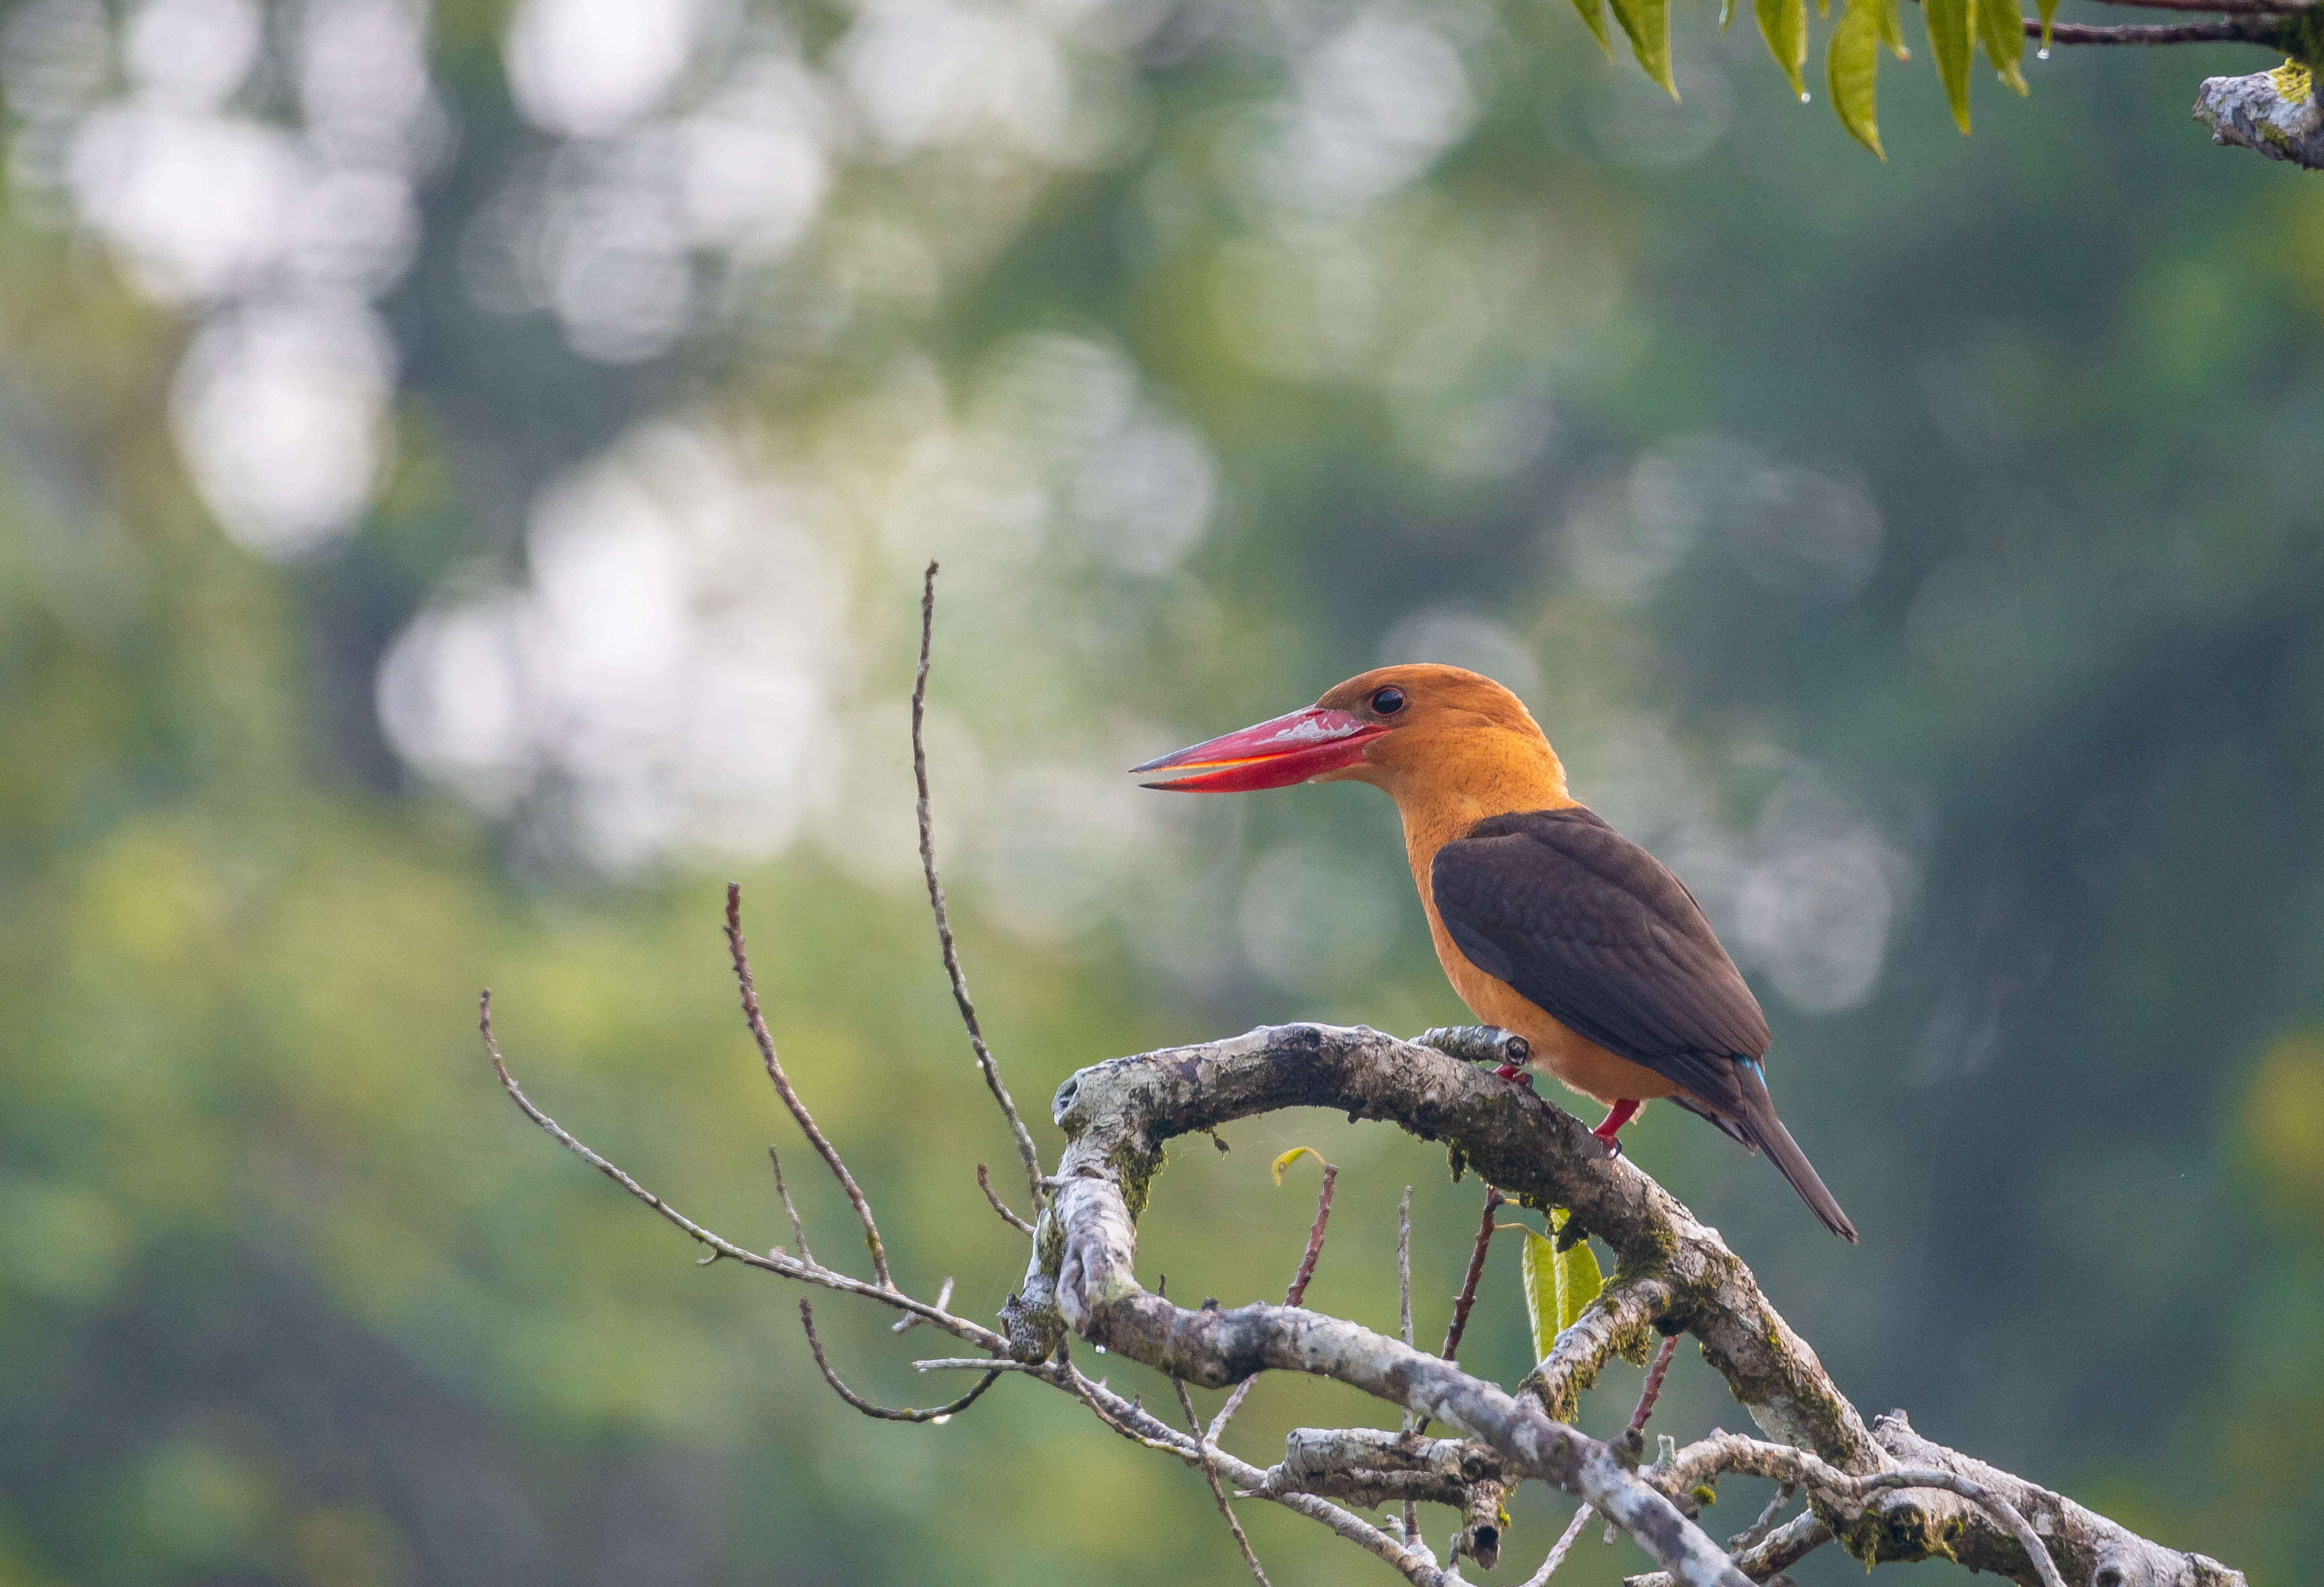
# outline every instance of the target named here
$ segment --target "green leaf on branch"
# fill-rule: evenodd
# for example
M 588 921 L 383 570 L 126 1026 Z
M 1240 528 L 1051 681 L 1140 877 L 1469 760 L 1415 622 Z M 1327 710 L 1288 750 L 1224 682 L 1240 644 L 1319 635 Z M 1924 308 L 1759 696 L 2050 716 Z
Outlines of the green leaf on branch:
M 1806 94 L 1802 71 L 1807 54 L 1808 32 L 1805 0 L 1755 0 L 1756 15 L 1763 36 L 1774 56 L 1790 81 L 1794 94 L 1803 98 Z
M 1672 73 L 1669 7 L 1667 0 L 1610 0 L 1615 16 L 1631 42 L 1636 58 L 1646 75 L 1668 91 L 1674 100 L 1679 97 Z
M 1575 8 L 1609 60 L 1615 59 L 1604 15 L 1603 0 L 1572 0 Z
M 1881 0 L 1878 17 L 1880 42 L 1890 50 L 1898 62 L 1909 62 L 1912 54 L 1904 42 L 1901 29 L 1899 0 Z
M 1560 1253 L 1553 1241 L 1526 1230 L 1521 1260 L 1521 1273 L 1536 1363 L 1546 1359 L 1557 1334 L 1573 1323 L 1602 1288 L 1602 1273 L 1586 1239 Z M 1560 1209 L 1550 1213 L 1552 1232 L 1563 1227 L 1569 1214 Z
M 1975 0 L 1923 0 L 1924 19 L 1939 73 L 1956 121 L 1964 136 L 1970 130 L 1969 86 L 1975 35 Z
M 2052 46 L 2052 28 L 2058 0 L 2035 0 L 2036 7 L 2042 24 L 2041 48 L 2045 53 Z
M 2004 83 L 2023 97 L 2030 91 L 2020 67 L 2024 43 L 2024 20 L 2016 0 L 1976 0 L 1975 14 L 1980 42 L 1988 59 Z
M 1831 37 L 1828 49 L 1828 83 L 1837 114 L 1849 133 L 1885 162 L 1886 158 L 1877 126 L 1877 80 L 1882 41 L 1882 17 L 1889 0 L 1849 0 L 1846 11 Z

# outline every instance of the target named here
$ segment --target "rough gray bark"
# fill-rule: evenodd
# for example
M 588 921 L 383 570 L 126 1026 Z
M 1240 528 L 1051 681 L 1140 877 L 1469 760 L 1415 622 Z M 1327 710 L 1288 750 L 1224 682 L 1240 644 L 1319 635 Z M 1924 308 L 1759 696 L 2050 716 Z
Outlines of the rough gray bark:
M 1655 1583 L 1762 1579 L 1832 1536 L 1866 1564 L 1945 1557 L 2034 1586 L 2060 1580 L 2112 1587 L 2241 1587 L 2242 1575 L 2208 1559 L 2152 1545 L 2036 1486 L 1917 1438 L 1898 1414 L 1869 1428 L 1722 1241 L 1628 1159 L 1609 1157 L 1578 1119 L 1466 1062 L 1369 1029 L 1299 1025 L 1102 1063 L 1072 1076 L 1056 1094 L 1052 1116 L 1069 1140 L 1023 1288 L 1004 1315 L 1011 1336 L 1036 1342 L 1061 1329 L 1191 1382 L 1222 1388 L 1269 1369 L 1323 1374 L 1456 1428 L 1498 1453 L 1509 1477 L 1534 1477 L 1584 1498 L 1665 1564 Z M 1357 1324 L 1282 1306 L 1185 1309 L 1143 1289 L 1134 1277 L 1135 1228 L 1170 1139 L 1296 1105 L 1387 1121 L 1435 1141 L 1521 1204 L 1562 1207 L 1618 1258 L 1607 1290 L 1563 1336 L 1521 1398 Z M 1719 1435 L 1683 1452 L 1671 1468 L 1634 1469 L 1637 1453 L 1582 1437 L 1561 1419 L 1609 1356 L 1679 1330 L 1691 1333 L 1772 1444 Z M 1760 1470 L 1803 1481 L 1812 1510 L 1745 1554 L 1748 1576 L 1685 1521 L 1691 1486 L 1721 1471 Z M 2034 1535 L 2045 1545 L 2037 1563 L 2019 1539 Z M 1902 1486 L 1916 1473 L 1944 1489 Z
M 551 1136 L 709 1251 L 707 1256 L 881 1304 L 988 1353 L 916 1362 L 923 1370 L 979 1370 L 983 1380 L 961 1398 L 923 1410 L 890 1410 L 849 1389 L 826 1358 L 804 1301 L 801 1318 L 817 1366 L 836 1393 L 865 1415 L 900 1424 L 942 1421 L 966 1409 L 1001 1376 L 1031 1378 L 1073 1397 L 1115 1433 L 1200 1470 L 1232 1526 L 1225 1484 L 1309 1518 L 1384 1560 L 1416 1587 L 1462 1587 L 1462 1555 L 1489 1567 L 1503 1547 L 1499 1499 L 1515 1481 L 1536 1478 L 1585 1499 L 1567 1543 L 1594 1509 L 1665 1567 L 1634 1587 L 1736 1587 L 1767 1578 L 1835 1537 L 1866 1564 L 1940 1557 L 2046 1587 L 2245 1587 L 2238 1572 L 2150 1543 L 2038 1486 L 1918 1437 L 1898 1412 L 1868 1428 L 1719 1238 L 1626 1159 L 1609 1158 L 1579 1120 L 1452 1056 L 1368 1030 L 1297 1025 L 1105 1063 L 1075 1075 L 1057 1093 L 1054 1115 L 1070 1141 L 1033 1232 L 1033 1261 L 997 1333 L 949 1312 L 950 1280 L 934 1306 L 908 1296 L 889 1277 L 868 1202 L 789 1084 L 755 1006 L 733 895 L 728 926 L 747 1015 L 777 1090 L 850 1196 L 878 1276 L 870 1283 L 825 1266 L 809 1252 L 778 1161 L 775 1182 L 798 1249 L 752 1251 L 691 1221 L 560 1126 L 524 1094 L 500 1057 L 485 995 L 480 1019 L 487 1055 L 515 1105 Z M 1302 1104 L 1330 1107 L 1440 1140 L 1520 1203 L 1571 1209 L 1567 1230 L 1588 1229 L 1620 1258 L 1612 1281 L 1514 1395 L 1397 1340 L 1292 1306 L 1180 1308 L 1134 1278 L 1135 1226 L 1170 1138 Z M 1685 1330 L 1775 1443 L 1718 1433 L 1641 1469 L 1638 1427 L 1652 1402 L 1651 1384 L 1624 1440 L 1609 1444 L 1582 1435 L 1560 1417 L 1609 1356 Z M 1458 1440 L 1372 1429 L 1296 1432 L 1281 1465 L 1262 1470 L 1224 1451 L 1196 1418 L 1183 1385 L 1232 1386 L 1270 1369 L 1323 1374 L 1467 1435 Z M 1696 1485 L 1729 1471 L 1775 1476 L 1805 1493 L 1808 1511 L 1778 1527 L 1779 1500 L 1724 1553 L 1693 1523 Z M 1177 1379 L 1189 1428 L 1180 1431 L 1077 1370 L 1069 1350 L 1074 1334 Z M 1445 1503 L 1462 1516 L 1453 1551 L 1442 1565 L 1412 1526 L 1375 1526 L 1339 1501 Z M 1329 1193 L 1320 1207 L 1304 1276 L 1321 1241 Z M 1236 1525 L 1255 1578 L 1266 1579 Z
M 2289 64 L 2274 70 L 2239 77 L 2217 77 L 2204 79 L 2192 112 L 2193 117 L 2210 128 L 2214 143 L 2251 149 L 2270 159 L 2287 161 L 2311 170 L 2324 170 L 2324 101 L 2317 97 L 2308 69 Z

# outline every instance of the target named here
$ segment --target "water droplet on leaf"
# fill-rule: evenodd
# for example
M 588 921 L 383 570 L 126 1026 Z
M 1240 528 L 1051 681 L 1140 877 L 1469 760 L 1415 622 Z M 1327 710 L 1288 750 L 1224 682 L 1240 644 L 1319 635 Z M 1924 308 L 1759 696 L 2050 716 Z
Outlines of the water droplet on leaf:
M 2051 58 L 2051 51 L 2047 46 L 2037 49 L 2037 59 L 2045 60 Z
M 1808 91 L 1802 91 L 1799 97 L 1799 102 L 1804 105 L 1810 103 L 1812 97 Z

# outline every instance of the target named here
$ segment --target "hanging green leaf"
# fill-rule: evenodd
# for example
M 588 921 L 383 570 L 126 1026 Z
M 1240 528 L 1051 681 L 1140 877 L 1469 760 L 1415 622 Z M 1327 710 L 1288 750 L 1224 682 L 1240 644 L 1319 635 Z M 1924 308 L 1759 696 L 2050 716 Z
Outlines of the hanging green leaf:
M 1734 0 L 1721 0 L 1719 23 L 1720 31 L 1724 33 L 1731 23 L 1734 11 Z
M 1888 0 L 1850 0 L 1841 20 L 1831 36 L 1828 50 L 1828 84 L 1838 116 L 1850 134 L 1886 162 L 1877 125 L 1877 79 L 1881 43 L 1881 15 Z
M 1803 98 L 1807 97 L 1801 70 L 1806 59 L 1808 34 L 1805 0 L 1755 0 L 1756 15 L 1765 42 L 1790 81 L 1794 94 Z
M 1526 1231 L 1521 1259 L 1521 1272 L 1536 1362 L 1545 1359 L 1557 1334 L 1574 1322 L 1602 1288 L 1602 1275 L 1588 1241 L 1578 1241 L 1567 1251 L 1558 1252 L 1554 1241 Z M 1561 1209 L 1551 1213 L 1552 1232 L 1562 1227 L 1568 1214 Z
M 2029 89 L 2020 67 L 2025 36 L 2018 0 L 1977 0 L 1974 12 L 1982 47 L 2003 82 L 2021 96 L 2028 95 Z
M 1610 0 L 1615 17 L 1632 43 L 1636 58 L 1646 75 L 1670 93 L 1674 100 L 1679 97 L 1672 73 L 1668 0 Z
M 1898 0 L 1882 0 L 1878 15 L 1880 39 L 1899 62 L 1909 62 L 1912 54 L 1903 42 Z
M 2036 0 L 2036 7 L 2042 24 L 2041 51 L 2045 57 L 2052 45 L 2052 28 L 2057 0 Z
M 1610 38 L 1604 16 L 1603 0 L 1572 0 L 1575 8 L 1609 60 L 1614 59 Z
M 1970 129 L 1969 84 L 1975 33 L 1973 0 L 1923 0 L 1924 18 L 1938 71 L 1959 127 L 1965 136 Z

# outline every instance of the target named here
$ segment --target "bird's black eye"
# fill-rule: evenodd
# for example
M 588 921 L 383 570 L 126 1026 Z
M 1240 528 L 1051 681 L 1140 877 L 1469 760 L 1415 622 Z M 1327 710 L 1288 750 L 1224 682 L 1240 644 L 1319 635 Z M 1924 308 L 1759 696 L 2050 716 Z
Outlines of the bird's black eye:
M 1375 691 L 1370 697 L 1369 706 L 1377 715 L 1392 715 L 1401 711 L 1406 704 L 1406 696 L 1401 689 L 1389 686 Z

